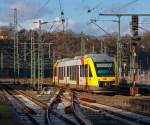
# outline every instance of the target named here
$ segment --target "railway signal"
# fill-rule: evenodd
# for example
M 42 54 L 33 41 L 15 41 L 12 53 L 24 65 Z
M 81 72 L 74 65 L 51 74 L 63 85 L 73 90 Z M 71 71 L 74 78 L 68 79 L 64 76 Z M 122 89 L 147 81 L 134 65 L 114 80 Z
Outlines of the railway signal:
M 138 16 L 137 15 L 133 15 L 132 18 L 132 33 L 133 37 L 137 37 L 138 35 Z
M 121 38 L 120 27 L 120 18 L 123 16 L 128 16 L 133 17 L 135 22 L 133 30 L 134 29 L 136 31 L 134 35 L 136 35 L 136 37 L 132 39 L 135 39 L 137 42 L 137 39 L 141 39 L 139 38 L 137 32 L 138 34 L 138 28 L 137 30 L 138 26 L 137 23 L 138 25 L 138 16 L 147 16 L 145 17 L 150 16 L 150 14 L 137 14 L 131 13 L 127 14 L 126 12 L 126 14 L 120 13 L 99 13 L 99 16 L 109 16 L 113 17 L 114 16 L 118 18 L 118 20 L 116 21 L 118 24 L 118 33 L 117 48 L 117 61 L 119 68 L 118 72 L 121 73 L 119 75 L 121 79 L 121 77 L 122 67 L 121 69 L 122 65 L 121 57 L 122 59 L 121 55 L 121 51 L 122 51 L 120 39 Z

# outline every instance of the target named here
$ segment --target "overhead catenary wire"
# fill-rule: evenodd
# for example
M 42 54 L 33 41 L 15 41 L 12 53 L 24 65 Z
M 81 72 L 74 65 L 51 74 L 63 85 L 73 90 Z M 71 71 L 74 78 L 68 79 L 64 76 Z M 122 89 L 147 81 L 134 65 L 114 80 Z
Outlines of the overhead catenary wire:
M 139 26 L 139 28 L 149 33 L 150 33 L 150 31 L 146 29 L 141 26 Z
M 134 4 L 140 0 L 134 0 L 132 1 L 127 3 L 116 9 L 118 11 L 119 11 L 133 4 Z
M 86 25 L 93 24 L 95 25 L 105 33 L 110 36 L 112 35 L 100 26 L 94 21 L 89 21 L 91 22 Z
M 33 17 L 34 18 L 38 18 L 40 11 L 45 7 L 46 7 L 51 0 L 47 0 L 37 11 Z

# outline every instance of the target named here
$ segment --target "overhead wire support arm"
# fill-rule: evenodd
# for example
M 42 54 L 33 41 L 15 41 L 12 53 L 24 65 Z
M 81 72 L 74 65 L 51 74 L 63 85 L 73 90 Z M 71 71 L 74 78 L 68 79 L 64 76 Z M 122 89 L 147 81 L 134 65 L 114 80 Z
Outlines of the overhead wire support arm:
M 121 16 L 119 17 L 124 16 L 150 16 L 150 14 L 146 14 L 142 13 L 144 14 L 140 13 L 142 14 L 138 13 L 137 14 L 135 13 L 99 13 L 99 16 Z
M 14 17 L 14 84 L 16 81 L 16 68 L 17 70 L 17 76 L 19 81 L 19 75 L 20 74 L 19 71 L 20 73 L 19 69 L 20 71 L 19 67 L 20 69 L 19 62 L 19 50 L 18 43 L 19 45 L 18 41 L 19 43 L 18 38 L 18 19 L 17 12 L 17 8 L 15 8 L 13 9 Z

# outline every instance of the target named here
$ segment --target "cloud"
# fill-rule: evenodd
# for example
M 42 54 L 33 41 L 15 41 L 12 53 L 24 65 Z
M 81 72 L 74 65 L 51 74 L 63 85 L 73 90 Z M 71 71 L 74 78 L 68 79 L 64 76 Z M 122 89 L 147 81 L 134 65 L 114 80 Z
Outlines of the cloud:
M 53 13 L 53 11 L 47 6 L 49 5 L 43 6 L 44 2 L 37 2 L 33 0 L 33 1 L 17 0 L 6 0 L 2 2 L 4 4 L 0 6 L 0 11 L 3 13 L 0 13 L 1 21 L 4 22 L 9 22 L 7 23 L 13 22 L 13 13 L 14 13 L 13 9 L 16 8 L 17 8 L 18 12 L 18 22 L 21 22 L 41 17 L 41 18 L 49 14 Z
M 88 25 L 87 22 L 82 22 L 73 20 L 69 20 L 68 23 L 68 28 L 77 33 L 85 32 L 83 33 L 92 35 L 97 36 L 102 34 L 102 32 L 98 31 L 95 26 L 91 25 Z
M 44 6 L 42 7 L 39 2 L 33 2 L 35 3 L 31 2 L 30 3 L 28 2 L 22 1 L 18 1 L 12 4 L 10 4 L 9 8 L 17 8 L 18 10 L 18 16 L 22 17 L 19 19 L 22 20 L 26 20 L 42 17 L 46 16 L 45 15 L 53 13 L 52 10 L 51 10 L 46 6 Z

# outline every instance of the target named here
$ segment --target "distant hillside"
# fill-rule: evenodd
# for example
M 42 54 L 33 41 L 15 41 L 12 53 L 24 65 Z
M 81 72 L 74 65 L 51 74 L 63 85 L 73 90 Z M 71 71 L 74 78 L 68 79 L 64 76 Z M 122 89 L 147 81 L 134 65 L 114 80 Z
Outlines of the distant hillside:
M 116 46 L 117 36 L 115 33 L 110 36 L 106 36 L 98 37 L 88 36 L 83 34 L 81 39 L 81 34 L 76 34 L 70 31 L 65 33 L 59 32 L 52 32 L 54 33 L 48 32 L 44 32 L 43 30 L 43 35 L 42 37 L 46 43 L 54 43 L 51 47 L 51 58 L 49 58 L 49 53 L 48 45 L 45 45 L 45 51 L 44 55 L 45 59 L 45 69 L 47 69 L 47 76 L 50 71 L 51 65 L 53 60 L 56 61 L 57 59 L 64 58 L 72 57 L 76 56 L 81 55 L 81 41 L 86 43 L 85 44 L 85 54 L 91 53 L 94 52 L 94 53 L 107 52 L 109 55 L 114 56 L 116 55 Z M 25 69 L 27 74 L 30 76 L 30 62 L 31 54 L 30 49 L 31 49 L 30 45 L 26 45 L 26 51 L 24 51 L 24 47 L 25 47 L 22 43 L 26 42 L 27 43 L 31 43 L 31 31 L 21 30 L 19 33 L 19 55 L 20 68 L 22 72 L 23 75 Z M 138 63 L 141 67 L 142 68 L 146 70 L 149 69 L 150 59 L 150 33 L 144 33 L 146 34 L 142 34 L 141 41 L 138 42 L 137 51 L 137 57 Z M 9 72 L 12 76 L 13 72 L 13 62 L 14 44 L 13 40 L 0 40 L 0 52 L 3 53 L 3 68 L 7 69 L 12 69 L 11 70 L 11 74 L 8 70 L 8 73 L 6 72 L 2 72 L 2 70 L 1 69 L 1 74 L 5 73 L 9 76 L 11 75 L 8 75 Z M 130 52 L 130 45 L 131 37 L 128 35 L 121 37 L 122 47 L 122 55 L 126 54 L 129 58 Z M 35 43 L 38 42 L 38 34 L 35 30 L 34 32 L 34 36 L 33 38 Z M 25 57 L 25 52 L 28 53 Z M 26 61 L 25 59 L 26 56 Z

